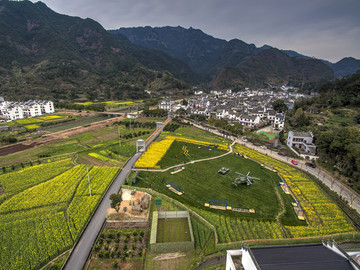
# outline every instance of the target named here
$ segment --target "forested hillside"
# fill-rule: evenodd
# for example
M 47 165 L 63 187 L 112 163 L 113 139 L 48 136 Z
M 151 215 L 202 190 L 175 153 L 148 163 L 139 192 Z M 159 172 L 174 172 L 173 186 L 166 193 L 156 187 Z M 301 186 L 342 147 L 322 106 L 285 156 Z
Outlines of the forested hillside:
M 141 98 L 145 96 L 144 89 L 157 90 L 180 89 L 187 88 L 189 83 L 196 83 L 196 74 L 185 64 L 178 60 L 152 52 L 146 49 L 142 51 L 132 46 L 125 36 L 118 36 L 116 41 L 99 23 L 91 19 L 84 19 L 59 14 L 51 10 L 42 2 L 33 3 L 29 1 L 16 1 L 0 0 L 0 58 L 0 95 L 14 99 L 27 99 L 31 98 L 48 99 L 74 99 L 78 97 L 84 97 L 91 100 L 104 99 Z
M 349 185 L 360 191 L 360 71 L 350 77 L 336 80 L 335 82 L 324 84 L 319 90 L 320 96 L 305 100 L 296 103 L 294 113 L 289 122 L 293 128 L 307 130 L 312 130 L 315 136 L 318 153 L 324 165 L 329 169 L 347 178 Z M 321 113 L 309 113 L 314 110 Z

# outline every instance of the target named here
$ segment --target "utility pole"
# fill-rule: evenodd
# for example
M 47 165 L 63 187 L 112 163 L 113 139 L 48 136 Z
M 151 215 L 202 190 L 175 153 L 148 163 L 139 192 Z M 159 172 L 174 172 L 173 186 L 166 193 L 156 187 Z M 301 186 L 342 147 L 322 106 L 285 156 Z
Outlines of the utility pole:
M 92 196 L 90 182 L 89 175 L 88 166 L 86 166 L 88 179 L 89 188 L 90 198 Z
M 119 145 L 120 149 L 121 147 L 121 138 L 120 140 L 121 136 L 120 125 L 118 128 L 118 133 Z

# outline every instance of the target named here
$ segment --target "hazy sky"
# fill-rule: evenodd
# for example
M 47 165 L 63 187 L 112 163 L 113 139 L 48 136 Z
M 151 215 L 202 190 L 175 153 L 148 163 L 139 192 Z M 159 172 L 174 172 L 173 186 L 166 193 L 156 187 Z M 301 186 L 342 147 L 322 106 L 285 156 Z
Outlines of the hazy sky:
M 43 0 L 50 8 L 59 13 L 86 18 L 91 18 L 97 21 L 106 29 L 117 29 L 121 27 L 148 26 L 179 26 L 197 28 L 212 36 L 228 40 L 237 38 L 249 43 L 253 43 L 259 47 L 265 44 L 282 49 L 291 49 L 303 54 L 335 62 L 344 57 L 350 56 L 360 59 L 360 0 Z

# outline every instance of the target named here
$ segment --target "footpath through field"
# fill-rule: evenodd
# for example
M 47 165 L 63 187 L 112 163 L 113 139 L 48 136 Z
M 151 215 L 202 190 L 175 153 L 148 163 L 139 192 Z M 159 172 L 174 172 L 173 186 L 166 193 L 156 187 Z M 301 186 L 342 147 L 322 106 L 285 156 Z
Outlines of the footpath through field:
M 110 206 L 111 202 L 109 198 L 111 193 L 118 193 L 127 175 L 130 171 L 135 163 L 142 153 L 140 152 L 133 155 L 124 166 L 121 171 L 107 191 L 100 203 L 93 216 L 80 238 L 71 252 L 71 253 L 63 268 L 63 269 L 68 270 L 78 270 L 82 269 L 85 264 L 92 249 L 92 247 L 105 221 L 107 211 Z M 158 136 L 162 132 L 162 128 L 157 128 L 154 132 L 149 138 L 146 143 L 147 146 L 151 144 Z M 172 119 L 168 118 L 163 124 L 163 127 Z
M 348 201 L 350 206 L 354 209 L 360 214 L 360 195 L 346 185 L 324 171 L 317 168 L 312 168 L 305 165 L 306 161 L 298 160 L 299 164 L 295 167 L 309 173 L 319 179 L 324 184 L 330 188 L 331 190 L 335 192 L 341 197 Z M 273 158 L 290 165 L 294 166 L 291 162 L 292 158 L 277 155 L 277 152 L 267 149 L 263 149 L 248 142 L 243 142 L 238 138 L 231 136 L 225 135 L 216 130 L 196 124 L 191 122 L 196 128 L 202 129 L 222 137 L 225 137 L 234 141 L 239 144 L 263 154 Z
M 164 169 L 150 169 L 146 168 L 142 169 L 142 168 L 137 169 L 133 169 L 133 171 L 147 171 L 160 172 L 164 172 L 169 170 L 180 166 L 184 166 L 188 164 L 192 164 L 205 161 L 217 159 L 230 154 L 233 152 L 233 147 L 236 142 L 235 140 L 230 146 L 230 150 L 227 152 L 221 155 L 213 157 L 206 158 L 204 159 L 194 160 L 187 163 L 178 164 Z

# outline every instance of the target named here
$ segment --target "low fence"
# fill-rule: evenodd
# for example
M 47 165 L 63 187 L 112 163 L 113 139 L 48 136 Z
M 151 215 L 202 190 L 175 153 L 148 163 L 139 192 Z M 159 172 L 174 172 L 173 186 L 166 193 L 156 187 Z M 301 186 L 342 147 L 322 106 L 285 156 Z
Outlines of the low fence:
M 188 218 L 189 216 L 188 212 L 186 211 L 159 211 L 158 213 L 158 217 L 159 219 L 174 218 Z
M 152 244 L 150 247 L 151 252 L 158 253 L 165 253 L 182 251 L 185 252 L 189 251 L 194 250 L 194 243 L 190 241 L 186 241 L 188 242 L 176 242 L 158 243 Z
M 328 235 L 310 237 L 296 238 L 290 238 L 268 239 L 257 239 L 247 240 L 225 243 L 219 243 L 216 228 L 210 223 L 196 212 L 174 199 L 156 191 L 146 188 L 141 188 L 137 187 L 137 190 L 142 190 L 157 196 L 173 203 L 179 207 L 188 211 L 191 218 L 194 218 L 212 231 L 214 232 L 215 240 L 215 246 L 217 251 L 225 250 L 228 249 L 237 248 L 242 245 L 240 244 L 247 243 L 252 246 L 256 246 L 289 245 L 299 244 L 320 243 L 323 239 L 328 240 L 326 239 L 334 240 L 338 242 L 356 242 L 360 241 L 360 233 L 343 233 Z
M 188 211 L 154 211 L 153 214 L 150 239 L 150 250 L 155 253 L 174 252 L 181 251 L 185 252 L 194 249 L 194 240 L 192 228 L 190 218 Z M 175 218 L 187 218 L 189 230 L 190 230 L 190 234 L 191 240 L 182 242 L 168 242 L 158 243 L 157 240 L 158 220 L 161 219 L 170 219 L 170 218 L 174 219 Z

